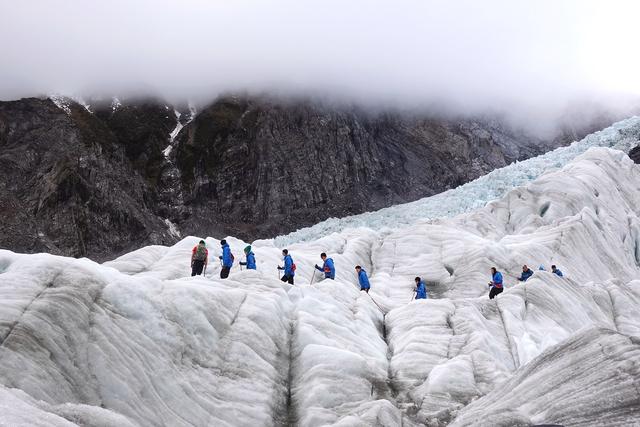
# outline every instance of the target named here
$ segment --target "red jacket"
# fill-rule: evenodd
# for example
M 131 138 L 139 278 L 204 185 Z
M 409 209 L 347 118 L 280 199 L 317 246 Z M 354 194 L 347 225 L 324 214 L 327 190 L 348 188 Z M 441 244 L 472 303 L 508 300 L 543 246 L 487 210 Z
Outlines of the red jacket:
M 192 250 L 192 261 L 195 260 L 196 253 L 198 248 L 198 245 L 196 245 Z M 205 258 L 204 262 L 206 262 L 208 259 L 208 249 L 205 248 Z

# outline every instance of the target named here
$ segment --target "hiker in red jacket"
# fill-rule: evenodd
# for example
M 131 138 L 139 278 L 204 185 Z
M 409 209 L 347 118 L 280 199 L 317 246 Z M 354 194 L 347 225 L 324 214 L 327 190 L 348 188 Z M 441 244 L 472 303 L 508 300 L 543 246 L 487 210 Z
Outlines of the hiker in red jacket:
M 206 244 L 204 240 L 201 240 L 192 250 L 191 262 L 192 272 L 191 276 L 201 275 L 208 262 L 208 249 L 206 248 Z

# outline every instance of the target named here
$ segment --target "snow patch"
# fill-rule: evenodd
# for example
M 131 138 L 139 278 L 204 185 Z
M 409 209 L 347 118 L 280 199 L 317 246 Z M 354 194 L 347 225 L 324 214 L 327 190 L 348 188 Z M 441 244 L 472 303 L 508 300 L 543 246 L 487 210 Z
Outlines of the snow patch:
M 111 104 L 112 112 L 114 112 L 119 108 L 123 105 L 122 104 L 118 97 L 113 97 L 112 100 Z
M 178 238 L 182 237 L 181 236 L 179 231 L 176 225 L 168 219 L 165 219 L 164 221 L 168 228 L 170 234 L 175 237 Z
M 49 97 L 56 106 L 60 109 L 64 111 L 67 115 L 71 115 L 71 111 L 69 105 L 70 105 L 70 101 L 67 97 L 60 95 L 50 95 Z

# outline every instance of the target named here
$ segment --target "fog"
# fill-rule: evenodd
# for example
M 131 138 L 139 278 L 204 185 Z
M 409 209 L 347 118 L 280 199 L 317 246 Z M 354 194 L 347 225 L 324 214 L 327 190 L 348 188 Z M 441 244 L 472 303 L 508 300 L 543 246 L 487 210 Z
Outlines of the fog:
M 244 91 L 290 95 L 309 95 L 381 107 L 428 108 L 456 113 L 509 112 L 512 116 L 544 121 L 565 113 L 568 105 L 585 102 L 605 104 L 624 109 L 640 95 L 640 58 L 638 52 L 640 3 L 635 1 L 390 1 L 260 1 L 152 0 L 93 2 L 82 0 L 0 0 L 0 100 L 52 93 L 82 96 L 97 94 L 139 94 L 158 95 L 174 101 L 189 99 L 205 102 L 224 92 Z

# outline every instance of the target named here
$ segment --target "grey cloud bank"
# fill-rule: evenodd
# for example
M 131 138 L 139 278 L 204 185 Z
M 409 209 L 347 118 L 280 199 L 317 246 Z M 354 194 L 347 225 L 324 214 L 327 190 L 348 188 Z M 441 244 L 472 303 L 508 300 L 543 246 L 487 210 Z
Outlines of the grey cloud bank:
M 405 107 L 437 107 L 459 113 L 494 111 L 544 119 L 561 114 L 569 103 L 587 99 L 591 102 L 610 102 L 618 108 L 627 108 L 625 102 L 640 94 L 640 60 L 636 54 L 640 31 L 634 23 L 640 8 L 634 1 L 454 1 L 450 2 L 428 1 L 244 1 L 224 2 L 199 0 L 179 1 L 16 1 L 0 0 L 0 39 L 3 45 L 0 72 L 0 100 L 53 92 L 72 95 L 148 93 L 174 100 L 194 99 L 204 102 L 223 92 L 242 90 L 261 92 L 319 95 L 344 101 Z

